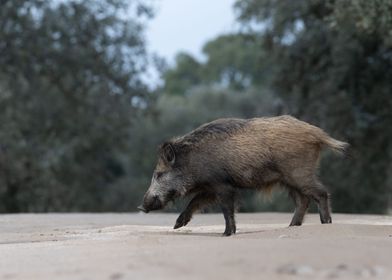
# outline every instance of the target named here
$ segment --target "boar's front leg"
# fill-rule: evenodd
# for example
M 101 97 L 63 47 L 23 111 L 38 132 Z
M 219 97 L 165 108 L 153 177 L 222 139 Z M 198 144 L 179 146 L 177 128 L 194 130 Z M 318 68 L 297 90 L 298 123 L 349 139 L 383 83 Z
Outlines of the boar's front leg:
M 201 192 L 197 194 L 193 197 L 193 198 L 189 203 L 185 210 L 183 211 L 177 219 L 174 229 L 177 229 L 184 226 L 188 224 L 191 219 L 193 215 L 193 213 L 202 208 L 215 201 L 215 195 L 211 193 L 205 192 Z
M 229 236 L 236 233 L 236 227 L 234 215 L 235 207 L 235 198 L 236 194 L 234 190 L 230 189 L 229 189 L 224 191 L 224 192 L 219 194 L 219 201 L 225 220 L 225 230 L 223 234 L 225 236 Z

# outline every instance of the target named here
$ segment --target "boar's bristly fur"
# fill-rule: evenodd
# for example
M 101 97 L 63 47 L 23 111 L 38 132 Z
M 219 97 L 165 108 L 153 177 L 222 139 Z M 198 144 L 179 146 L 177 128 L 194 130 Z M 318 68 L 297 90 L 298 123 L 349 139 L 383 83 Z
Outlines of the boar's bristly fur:
M 316 176 L 320 152 L 323 147 L 327 147 L 339 153 L 344 153 L 348 147 L 347 143 L 336 140 L 319 128 L 289 116 L 280 116 L 271 118 L 237 119 L 221 119 L 205 124 L 185 135 L 170 140 L 161 145 L 157 165 L 153 175 L 151 185 L 145 195 L 142 208 L 148 211 L 163 208 L 169 201 L 181 196 L 194 195 L 189 204 L 177 219 L 174 229 L 185 226 L 191 219 L 194 212 L 213 203 L 218 203 L 222 210 L 226 223 L 225 235 L 232 235 L 236 230 L 234 211 L 237 190 L 246 189 L 268 190 L 278 184 L 286 188 L 296 205 L 295 211 L 290 226 L 301 226 L 310 201 L 314 200 L 319 206 L 320 218 L 322 223 L 331 223 L 330 204 L 330 196 L 326 189 Z

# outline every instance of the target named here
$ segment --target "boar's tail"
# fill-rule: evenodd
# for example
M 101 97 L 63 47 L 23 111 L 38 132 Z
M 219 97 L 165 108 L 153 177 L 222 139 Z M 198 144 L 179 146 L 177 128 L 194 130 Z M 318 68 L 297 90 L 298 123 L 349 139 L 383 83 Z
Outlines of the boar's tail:
M 342 155 L 349 156 L 349 147 L 350 147 L 349 143 L 337 140 L 333 138 L 326 134 L 324 134 L 321 140 L 323 144 L 331 149 L 335 152 Z

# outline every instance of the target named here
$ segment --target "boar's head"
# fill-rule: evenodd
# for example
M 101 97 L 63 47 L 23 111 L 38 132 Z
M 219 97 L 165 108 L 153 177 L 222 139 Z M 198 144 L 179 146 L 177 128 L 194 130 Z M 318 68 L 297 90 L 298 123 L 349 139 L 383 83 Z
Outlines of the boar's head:
M 149 189 L 147 191 L 144 196 L 143 205 L 139 206 L 138 209 L 147 213 L 147 212 L 164 208 L 169 201 L 173 201 L 177 197 L 182 196 L 186 194 L 188 186 L 191 186 L 191 176 L 187 176 L 186 164 L 179 154 L 174 144 L 167 142 L 160 146 L 158 162 L 154 171 Z

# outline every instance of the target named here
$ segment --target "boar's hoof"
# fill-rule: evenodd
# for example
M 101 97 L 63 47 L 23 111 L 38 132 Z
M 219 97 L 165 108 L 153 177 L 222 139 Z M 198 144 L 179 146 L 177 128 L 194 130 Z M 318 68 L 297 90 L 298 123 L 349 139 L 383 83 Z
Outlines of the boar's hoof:
M 223 236 L 231 236 L 231 235 L 236 233 L 236 227 L 235 225 L 231 227 L 226 227 L 225 232 L 224 230 Z
M 321 223 L 324 224 L 331 224 L 332 222 L 332 221 L 331 217 L 326 217 L 328 218 L 321 219 Z
M 177 229 L 182 227 L 188 224 L 191 218 L 190 216 L 185 213 L 181 213 L 179 217 L 177 219 L 175 224 L 174 229 Z

